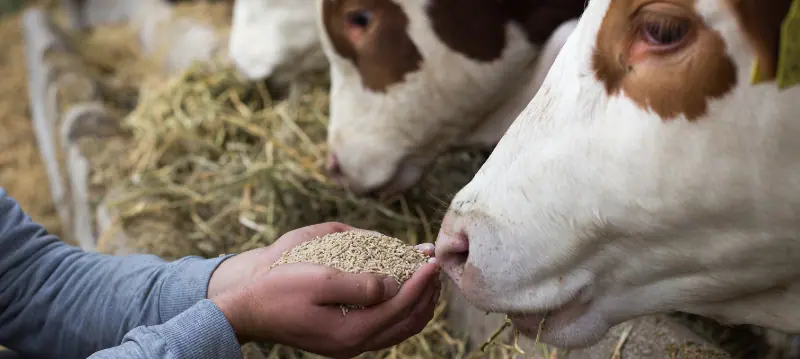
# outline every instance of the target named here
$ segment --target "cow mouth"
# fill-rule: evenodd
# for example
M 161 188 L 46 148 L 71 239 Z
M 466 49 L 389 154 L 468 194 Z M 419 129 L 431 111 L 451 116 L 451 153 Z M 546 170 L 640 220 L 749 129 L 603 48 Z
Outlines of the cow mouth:
M 345 187 L 355 195 L 361 197 L 372 198 L 380 201 L 384 201 L 391 197 L 401 194 L 407 191 L 416 184 L 412 184 L 411 186 L 401 186 L 393 185 L 392 178 L 389 181 L 376 187 L 368 188 L 359 188 L 343 181 L 339 181 L 339 185 Z
M 556 333 L 576 322 L 588 313 L 591 302 L 581 300 L 579 296 L 557 307 L 548 310 L 527 312 L 508 312 L 506 314 L 515 328 L 524 335 L 533 338 L 538 338 L 543 335 L 548 338 L 552 333 Z
M 522 314 L 508 315 L 508 317 L 515 328 L 524 335 L 534 338 L 538 338 L 543 330 L 545 330 L 545 322 L 547 318 L 547 313 L 538 313 L 536 314 Z
M 394 173 L 382 183 L 371 188 L 356 188 L 350 187 L 350 189 L 356 195 L 369 197 L 384 201 L 392 197 L 405 194 L 413 188 L 421 184 L 423 180 L 428 174 L 433 165 L 433 161 L 427 161 L 427 163 L 413 163 L 417 158 L 408 157 L 396 168 Z M 422 157 L 419 157 L 420 162 L 426 160 Z

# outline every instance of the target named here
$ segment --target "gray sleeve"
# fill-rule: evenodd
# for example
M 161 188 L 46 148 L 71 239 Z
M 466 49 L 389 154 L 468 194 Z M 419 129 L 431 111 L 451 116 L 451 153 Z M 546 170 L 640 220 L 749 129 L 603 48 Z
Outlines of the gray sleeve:
M 82 251 L 61 241 L 27 216 L 16 202 L 0 187 L 0 344 L 24 356 L 72 359 L 83 359 L 100 350 L 119 345 L 125 335 L 134 328 L 156 326 L 166 322 L 205 298 L 211 273 L 223 261 L 231 256 L 210 259 L 189 256 L 173 262 L 167 262 L 154 255 L 134 255 L 118 257 Z M 182 335 L 190 336 L 195 335 L 191 330 Z
M 125 336 L 121 345 L 95 353 L 87 359 L 242 359 L 242 352 L 231 326 L 217 306 L 207 299 L 196 304 L 189 309 L 161 325 L 147 327 L 141 326 L 134 329 Z

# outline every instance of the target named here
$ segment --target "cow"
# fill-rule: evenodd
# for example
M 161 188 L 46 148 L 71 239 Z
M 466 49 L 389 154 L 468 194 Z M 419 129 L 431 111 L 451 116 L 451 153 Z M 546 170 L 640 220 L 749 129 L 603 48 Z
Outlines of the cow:
M 315 0 L 236 0 L 234 4 L 232 24 L 229 37 L 229 57 L 242 75 L 251 80 L 265 80 L 277 91 L 286 90 L 298 77 L 308 73 L 325 71 L 328 67 L 328 62 L 322 50 L 317 31 L 315 11 Z
M 640 316 L 671 311 L 693 313 L 728 324 L 755 325 L 787 333 L 800 333 L 800 154 L 800 86 L 792 86 L 799 66 L 797 3 L 793 20 L 782 33 L 782 22 L 790 17 L 790 0 L 589 0 L 585 11 L 548 72 L 539 91 L 515 119 L 475 177 L 452 198 L 436 240 L 436 261 L 468 301 L 484 311 L 508 314 L 516 328 L 549 344 L 567 348 L 587 347 L 598 341 L 612 326 Z
M 505 132 L 511 121 L 527 104 L 536 92 L 552 62 L 583 11 L 585 0 L 503 0 L 319 0 L 317 12 L 321 45 L 330 64 L 331 85 L 328 136 L 329 157 L 327 170 L 334 179 L 358 195 L 378 195 L 387 196 L 405 191 L 418 183 L 436 158 L 445 152 L 463 149 L 491 149 Z

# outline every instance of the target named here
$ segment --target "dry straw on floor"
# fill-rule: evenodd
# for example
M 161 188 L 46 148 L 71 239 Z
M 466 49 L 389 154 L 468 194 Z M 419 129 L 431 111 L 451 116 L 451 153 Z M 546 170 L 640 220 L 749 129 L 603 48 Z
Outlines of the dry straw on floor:
M 215 70 L 200 64 L 157 88 L 144 88 L 137 108 L 123 122 L 135 138 L 121 158 L 100 167 L 96 174 L 107 179 L 121 173 L 122 196 L 113 200 L 114 207 L 120 210 L 127 228 L 141 249 L 168 257 L 196 254 L 210 256 L 220 253 L 245 250 L 270 243 L 281 234 L 298 227 L 331 220 L 341 221 L 362 228 L 373 229 L 413 243 L 434 241 L 434 224 L 440 217 L 449 197 L 469 180 L 484 159 L 476 154 L 457 154 L 443 158 L 422 186 L 406 196 L 385 201 L 356 197 L 331 181 L 324 173 L 325 135 L 327 120 L 327 85 L 325 77 L 293 101 L 273 103 L 263 84 L 242 82 L 228 67 Z M 173 233 L 150 233 L 148 228 L 154 220 L 163 222 L 164 217 L 174 217 L 167 222 L 177 230 Z M 102 176 L 104 166 L 113 172 L 108 176 Z M 138 221 L 150 218 L 144 226 Z
M 71 33 L 71 38 L 80 56 L 107 91 L 115 96 L 109 96 L 110 104 L 117 108 L 132 110 L 139 88 L 143 82 L 160 74 L 158 64 L 155 58 L 142 56 L 142 51 L 136 30 L 124 24 L 114 24 L 96 28 L 89 32 L 81 33 Z
M 196 2 L 186 2 L 173 5 L 174 13 L 176 17 L 189 18 L 211 26 L 217 29 L 224 29 L 230 27 L 232 15 L 232 1 L 200 1 Z

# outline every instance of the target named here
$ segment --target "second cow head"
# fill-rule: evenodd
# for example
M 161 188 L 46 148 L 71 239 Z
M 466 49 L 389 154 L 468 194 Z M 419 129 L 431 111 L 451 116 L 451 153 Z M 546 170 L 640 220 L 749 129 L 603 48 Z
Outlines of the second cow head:
M 498 141 L 518 113 L 530 101 L 584 8 L 585 0 L 498 1 L 470 0 L 319 0 L 318 7 L 320 40 L 331 67 L 331 102 L 328 138 L 331 152 L 329 168 L 334 177 L 357 193 L 377 192 L 384 193 L 403 191 L 418 182 L 434 159 L 443 152 L 462 147 L 491 147 Z

